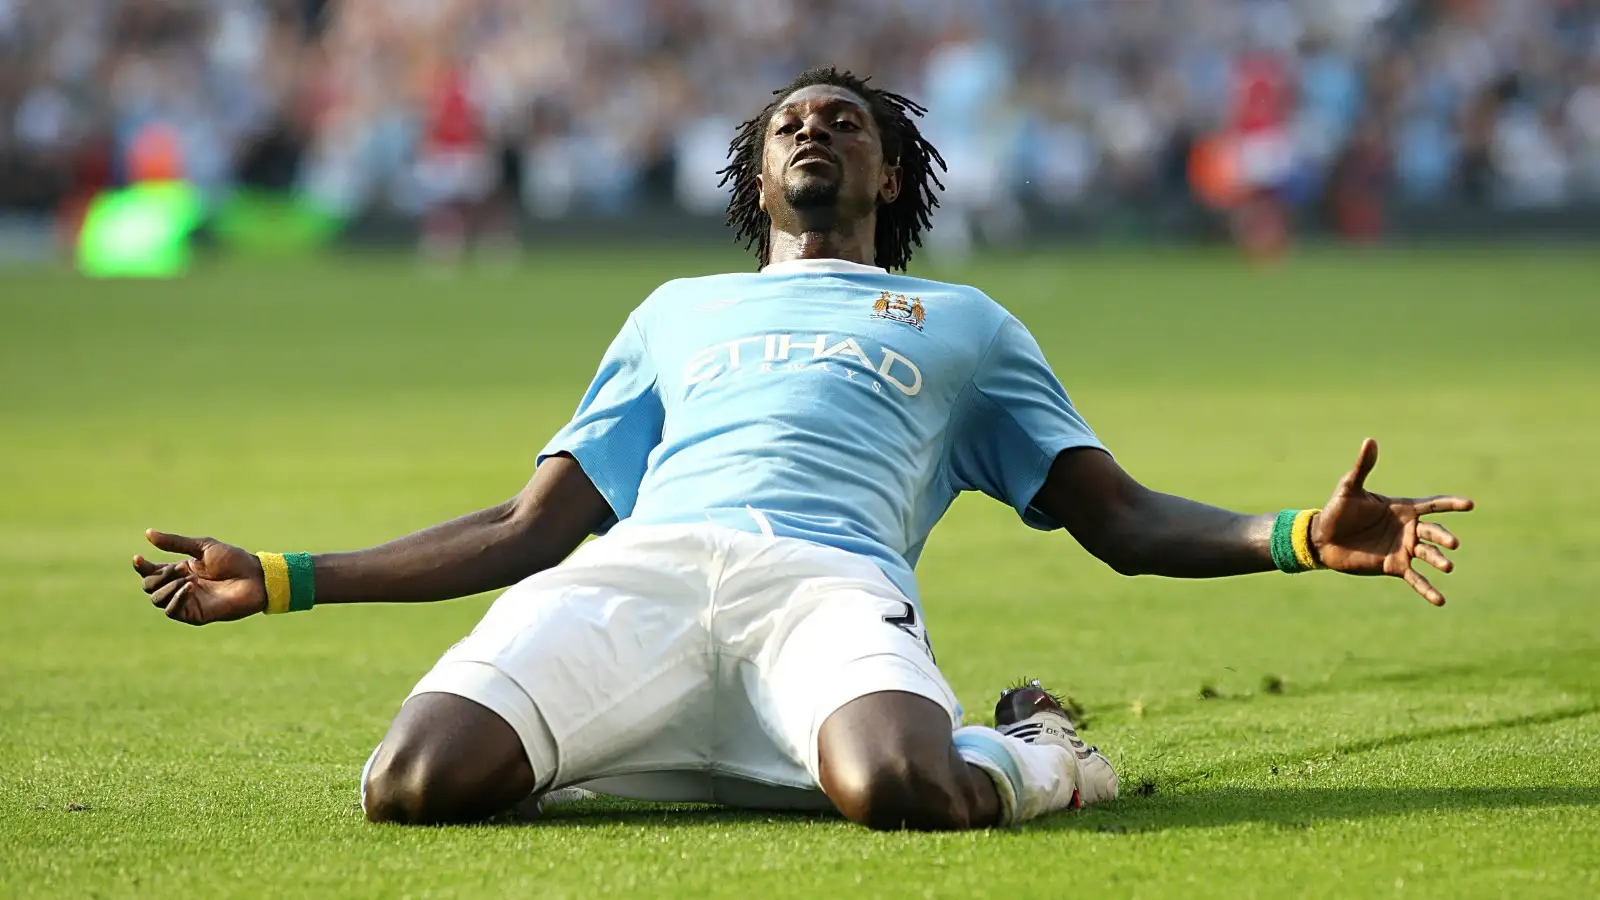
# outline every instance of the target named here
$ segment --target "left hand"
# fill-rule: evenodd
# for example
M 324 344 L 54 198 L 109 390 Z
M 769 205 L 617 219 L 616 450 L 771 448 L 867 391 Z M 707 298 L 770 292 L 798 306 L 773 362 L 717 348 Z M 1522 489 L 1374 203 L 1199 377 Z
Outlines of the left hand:
M 209 538 L 194 538 L 150 530 L 145 533 L 151 544 L 164 551 L 187 554 L 190 558 L 171 563 L 154 563 L 137 554 L 133 560 L 134 569 L 143 576 L 143 586 L 153 605 L 164 610 L 168 617 L 192 625 L 235 620 L 266 611 L 267 591 L 260 561 L 254 554 Z
M 1401 578 L 1429 603 L 1442 607 L 1446 598 L 1411 564 L 1418 558 L 1442 572 L 1451 572 L 1454 564 L 1441 551 L 1458 549 L 1460 541 L 1445 527 L 1421 520 L 1421 516 L 1444 512 L 1464 512 L 1474 509 L 1473 500 L 1458 496 L 1437 496 L 1422 498 L 1392 498 L 1368 491 L 1363 484 L 1379 460 L 1377 443 L 1370 438 L 1363 442 L 1355 467 L 1341 479 L 1332 496 L 1311 526 L 1311 542 L 1319 560 L 1329 569 L 1355 575 L 1384 575 Z

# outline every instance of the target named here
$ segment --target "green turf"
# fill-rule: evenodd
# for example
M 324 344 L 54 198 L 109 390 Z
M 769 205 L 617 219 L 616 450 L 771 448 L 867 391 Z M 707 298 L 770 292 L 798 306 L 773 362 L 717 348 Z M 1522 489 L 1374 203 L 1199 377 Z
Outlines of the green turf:
M 1038 256 L 951 274 L 983 286 L 1032 326 L 1085 414 L 1129 469 L 1154 486 L 1253 511 L 1320 503 L 1368 433 L 1382 441 L 1376 490 L 1471 493 L 1481 511 L 1453 523 L 1466 542 L 1443 611 L 1430 608 L 1397 582 L 1269 575 L 1209 584 L 1118 578 L 1061 536 L 1031 533 L 996 503 L 963 499 L 933 539 L 920 572 L 941 664 L 979 720 L 1003 682 L 1027 672 L 1064 688 L 1088 708 L 1088 735 L 1119 763 L 1125 796 L 1114 804 L 1013 830 L 938 836 L 870 833 L 839 821 L 601 803 L 532 825 L 410 830 L 366 825 L 355 806 L 358 768 L 412 682 L 482 614 L 487 597 L 428 607 L 331 608 L 283 619 L 189 630 L 149 610 L 128 564 L 145 526 L 213 534 L 252 548 L 331 549 L 365 545 L 507 497 L 526 479 L 535 450 L 570 410 L 624 311 L 663 278 L 746 263 L 717 253 L 537 256 L 519 271 L 433 279 L 402 257 L 357 258 L 304 266 L 213 266 L 180 283 L 89 284 L 62 273 L 4 273 L 0 291 L 0 894 L 76 896 L 501 895 L 835 896 L 850 889 L 905 896 L 1594 896 L 1600 893 L 1600 491 L 1600 261 L 1591 252 L 1461 251 L 1406 255 L 1315 254 L 1270 271 L 1249 271 L 1230 257 L 1191 254 Z

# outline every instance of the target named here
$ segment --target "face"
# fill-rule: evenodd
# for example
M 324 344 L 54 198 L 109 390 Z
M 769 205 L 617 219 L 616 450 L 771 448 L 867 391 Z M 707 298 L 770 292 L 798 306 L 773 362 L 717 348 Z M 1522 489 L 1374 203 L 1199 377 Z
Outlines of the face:
M 781 102 L 767 126 L 762 171 L 758 179 L 761 206 L 780 227 L 796 227 L 806 230 L 831 226 L 837 221 L 863 218 L 873 213 L 879 204 L 893 202 L 900 188 L 900 167 L 885 163 L 880 135 L 866 102 L 851 91 L 831 86 L 811 86 L 795 92 Z

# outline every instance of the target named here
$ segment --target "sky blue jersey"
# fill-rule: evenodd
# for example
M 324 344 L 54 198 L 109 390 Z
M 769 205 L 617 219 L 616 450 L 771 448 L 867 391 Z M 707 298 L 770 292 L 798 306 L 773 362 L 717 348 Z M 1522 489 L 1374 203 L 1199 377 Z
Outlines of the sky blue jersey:
M 746 531 L 801 539 L 867 556 L 912 600 L 918 596 L 913 570 L 930 531 L 960 492 L 978 490 L 1013 507 L 1030 526 L 1049 530 L 1060 525 L 1030 505 L 1060 450 L 1102 446 L 1070 401 L 1034 339 L 1016 318 L 975 288 L 889 274 L 882 269 L 836 260 L 798 260 L 770 265 L 760 272 L 681 279 L 663 284 L 631 314 L 608 350 L 575 415 L 538 456 L 569 452 L 607 500 L 618 520 L 633 524 L 709 522 Z

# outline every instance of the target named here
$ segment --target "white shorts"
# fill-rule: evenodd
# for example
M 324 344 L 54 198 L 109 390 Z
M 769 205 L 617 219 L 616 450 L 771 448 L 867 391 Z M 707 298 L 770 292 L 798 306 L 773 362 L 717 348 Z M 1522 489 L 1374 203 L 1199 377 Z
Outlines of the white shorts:
M 959 723 L 960 707 L 930 653 L 919 613 L 872 562 L 858 555 L 793 539 L 767 537 L 712 525 L 623 526 L 583 547 L 562 565 L 519 582 L 498 599 L 472 633 L 448 651 L 411 693 L 445 692 L 470 699 L 496 712 L 517 730 L 541 790 L 577 785 L 606 794 L 649 800 L 714 802 L 755 808 L 826 808 L 818 787 L 817 735 L 828 715 L 858 697 L 888 690 L 925 696 L 949 712 L 953 729 Z

